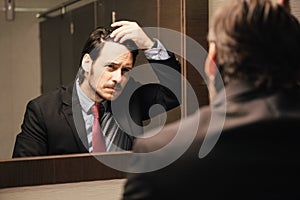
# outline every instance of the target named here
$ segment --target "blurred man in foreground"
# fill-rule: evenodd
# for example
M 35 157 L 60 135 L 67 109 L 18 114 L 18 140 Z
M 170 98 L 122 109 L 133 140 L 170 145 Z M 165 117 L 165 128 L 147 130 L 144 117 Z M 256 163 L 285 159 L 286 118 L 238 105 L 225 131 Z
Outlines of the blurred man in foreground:
M 164 127 L 158 134 L 150 138 L 136 140 L 131 168 L 135 168 L 137 173 L 130 173 L 124 189 L 123 200 L 134 199 L 300 199 L 300 193 L 296 183 L 299 179 L 300 121 L 300 90 L 299 86 L 300 70 L 299 54 L 300 50 L 300 29 L 299 22 L 283 6 L 273 3 L 269 0 L 233 0 L 226 6 L 220 8 L 214 16 L 209 36 L 209 51 L 205 66 L 205 70 L 212 93 L 210 106 L 204 107 L 187 119 Z M 185 138 L 195 133 L 190 129 L 197 124 L 196 136 L 186 152 L 184 148 L 188 142 Z M 169 165 L 164 165 L 163 161 L 173 156 L 181 148 L 183 155 Z M 209 147 L 208 143 L 212 149 L 207 154 L 203 154 L 203 146 Z M 220 76 L 224 82 L 225 88 L 219 87 Z M 162 166 L 157 170 L 148 166 L 158 166 Z M 153 135 L 156 130 L 148 134 Z

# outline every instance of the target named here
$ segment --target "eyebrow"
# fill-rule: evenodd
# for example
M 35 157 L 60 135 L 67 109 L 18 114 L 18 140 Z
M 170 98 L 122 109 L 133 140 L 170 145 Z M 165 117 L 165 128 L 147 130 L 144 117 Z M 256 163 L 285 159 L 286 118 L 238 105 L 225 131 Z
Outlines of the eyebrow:
M 109 61 L 104 64 L 106 65 L 119 65 L 121 64 L 114 61 Z M 133 68 L 133 63 L 130 64 L 126 63 L 124 67 L 129 68 Z

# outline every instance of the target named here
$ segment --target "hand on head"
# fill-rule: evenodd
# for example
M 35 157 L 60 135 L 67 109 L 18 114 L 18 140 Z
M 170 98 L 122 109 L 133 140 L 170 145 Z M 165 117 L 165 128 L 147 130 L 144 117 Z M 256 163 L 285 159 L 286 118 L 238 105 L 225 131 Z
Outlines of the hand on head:
M 136 22 L 126 21 L 119 21 L 112 24 L 111 25 L 112 28 L 119 27 L 113 31 L 110 36 L 113 38 L 115 42 L 119 42 L 122 43 L 127 40 L 132 40 L 136 45 L 139 49 L 146 50 L 152 48 L 153 44 L 154 44 L 152 40 L 148 37 L 142 29 Z

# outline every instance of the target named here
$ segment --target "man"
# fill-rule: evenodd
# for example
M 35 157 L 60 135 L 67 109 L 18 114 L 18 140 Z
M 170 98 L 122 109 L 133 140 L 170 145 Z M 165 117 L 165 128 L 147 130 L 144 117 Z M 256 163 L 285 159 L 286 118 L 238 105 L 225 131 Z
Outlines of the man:
M 160 65 L 165 65 L 180 72 L 180 65 L 173 53 L 168 52 L 158 40 L 149 38 L 136 22 L 120 21 L 110 25 L 115 29 L 112 33 L 102 28 L 95 29 L 90 35 L 82 51 L 81 65 L 75 82 L 52 93 L 43 95 L 29 102 L 27 106 L 21 133 L 17 135 L 13 157 L 53 155 L 90 152 L 131 150 L 134 137 L 142 133 L 142 122 L 149 118 L 149 108 L 155 104 L 161 104 L 167 111 L 179 105 L 179 101 L 170 90 L 158 84 L 141 85 L 128 75 L 132 69 L 137 55 L 138 49 L 143 50 L 159 79 L 163 79 L 165 74 L 160 72 Z M 180 86 L 180 75 L 167 78 L 174 84 Z M 131 97 L 129 103 L 124 102 L 124 96 L 128 95 L 134 88 L 138 88 Z
M 183 121 L 170 124 L 161 129 L 158 134 L 150 138 L 136 139 L 133 149 L 134 154 L 127 181 L 125 185 L 123 196 L 123 200 L 136 199 L 300 199 L 300 194 L 296 182 L 300 178 L 299 173 L 300 161 L 299 157 L 300 103 L 300 63 L 298 59 L 300 50 L 300 29 L 299 22 L 285 9 L 280 5 L 275 4 L 268 0 L 234 0 L 227 5 L 219 9 L 214 16 L 209 36 L 209 51 L 204 70 L 212 83 L 218 79 L 219 70 L 226 87 L 215 87 L 216 95 L 211 95 L 212 100 L 210 106 L 202 108 L 192 116 Z M 213 147 L 208 154 L 203 154 L 203 146 Z M 175 161 L 168 165 L 163 162 L 173 156 Z M 191 142 L 185 138 L 192 138 L 195 133 L 195 139 Z M 192 143 L 185 152 L 186 145 Z M 148 134 L 154 135 L 156 130 Z M 215 145 L 214 139 L 219 139 Z M 181 156 L 176 152 L 183 152 Z M 196 126 L 196 131 L 191 130 Z M 223 118 L 225 122 L 223 127 Z

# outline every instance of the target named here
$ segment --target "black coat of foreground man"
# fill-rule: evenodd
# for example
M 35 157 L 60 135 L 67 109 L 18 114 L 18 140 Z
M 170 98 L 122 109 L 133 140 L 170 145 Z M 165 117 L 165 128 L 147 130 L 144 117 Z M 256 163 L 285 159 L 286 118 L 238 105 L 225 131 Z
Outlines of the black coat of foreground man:
M 211 105 L 200 109 L 182 122 L 174 123 L 166 126 L 155 136 L 146 139 L 137 139 L 134 148 L 134 153 L 147 153 L 143 156 L 134 156 L 131 167 L 141 170 L 167 159 L 176 151 L 186 145 L 185 137 L 193 134 L 190 130 L 196 123 L 198 127 L 195 139 L 184 154 L 171 164 L 158 170 L 142 173 L 130 173 L 124 189 L 123 199 L 226 199 L 300 199 L 299 183 L 300 155 L 300 65 L 299 59 L 300 45 L 300 29 L 299 22 L 283 7 L 268 0 L 234 0 L 229 4 L 219 9 L 214 16 L 209 36 L 209 53 L 205 66 L 205 71 L 210 82 Z M 198 155 L 202 144 L 219 136 L 221 130 L 220 136 L 216 144 L 210 152 L 202 158 Z M 170 144 L 172 144 L 168 151 L 153 154 L 150 160 L 145 159 L 148 152 L 154 152 Z M 219 87 L 217 73 L 219 69 L 225 88 Z M 183 133 L 177 142 L 173 141 L 180 128 Z M 224 128 L 216 129 L 221 123 L 225 116 Z M 209 124 L 212 128 L 208 130 Z

